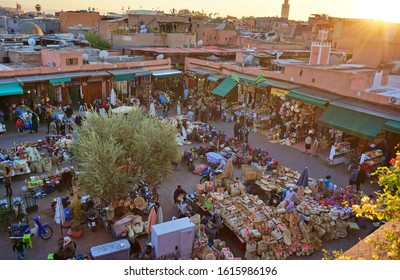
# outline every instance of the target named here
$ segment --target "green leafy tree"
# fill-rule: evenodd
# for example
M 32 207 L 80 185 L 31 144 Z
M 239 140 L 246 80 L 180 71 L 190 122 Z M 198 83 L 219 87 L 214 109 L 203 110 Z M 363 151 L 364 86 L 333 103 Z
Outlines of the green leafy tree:
M 105 39 L 100 35 L 95 32 L 91 31 L 85 34 L 85 38 L 91 45 L 93 47 L 103 50 L 107 50 L 111 49 L 111 44 Z
M 391 159 L 390 163 L 390 167 L 379 167 L 372 175 L 378 176 L 378 183 L 384 190 L 380 193 L 376 192 L 377 200 L 371 199 L 367 196 L 363 197 L 361 204 L 353 206 L 353 211 L 359 216 L 364 216 L 369 219 L 376 219 L 390 222 L 394 225 L 385 231 L 385 238 L 378 239 L 372 237 L 367 240 L 369 243 L 374 244 L 376 251 L 380 254 L 384 253 L 388 259 L 400 260 L 400 232 L 399 228 L 400 220 L 400 152 L 396 152 L 396 158 Z M 377 254 L 374 258 L 380 258 Z
M 102 117 L 96 113 L 90 113 L 87 119 L 77 131 L 79 136 L 73 145 L 73 151 L 79 164 L 82 173 L 79 177 L 79 184 L 85 193 L 98 197 L 109 202 L 113 201 L 127 194 L 131 187 L 140 180 L 143 180 L 151 185 L 155 185 L 172 172 L 171 162 L 177 160 L 179 151 L 176 141 L 176 132 L 174 127 L 148 115 L 141 109 L 137 107 L 127 115 L 121 114 L 112 114 Z

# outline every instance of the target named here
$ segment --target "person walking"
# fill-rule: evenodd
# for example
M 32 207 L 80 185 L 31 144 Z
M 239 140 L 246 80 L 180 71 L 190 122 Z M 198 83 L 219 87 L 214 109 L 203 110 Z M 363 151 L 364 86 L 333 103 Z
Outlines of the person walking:
M 29 133 L 38 133 L 38 129 L 39 121 L 38 115 L 36 113 L 32 112 L 31 119 L 32 120 L 31 127 L 31 132 Z
M 54 120 L 52 116 L 52 113 L 48 110 L 47 109 L 44 117 L 44 118 L 46 122 L 47 126 L 47 131 L 48 129 L 47 134 L 51 133 L 50 132 L 50 125 L 53 120 Z
M 360 185 L 365 183 L 365 179 L 366 180 L 368 176 L 366 171 L 364 167 L 365 166 L 360 165 L 358 169 L 358 171 L 357 178 L 355 183 L 357 191 L 360 191 Z
M 359 172 L 358 168 L 356 168 L 352 170 L 349 178 L 349 185 L 355 185 L 357 181 L 358 173 Z
M 15 253 L 16 251 L 17 259 L 18 260 L 23 260 L 25 257 L 25 248 L 27 247 L 26 243 L 25 243 L 20 239 L 14 239 L 13 250 Z
M 240 120 L 237 120 L 235 124 L 233 129 L 234 131 L 234 138 L 236 139 L 240 139 L 240 135 L 239 130 L 240 132 L 242 125 L 241 127 Z
M 307 152 L 311 149 L 312 139 L 312 138 L 310 134 L 309 133 L 305 140 L 305 153 L 307 154 L 310 152 Z
M 12 197 L 12 193 L 11 182 L 12 173 L 10 168 L 9 166 L 5 166 L 3 183 L 4 183 L 6 190 L 6 196 L 11 197 Z

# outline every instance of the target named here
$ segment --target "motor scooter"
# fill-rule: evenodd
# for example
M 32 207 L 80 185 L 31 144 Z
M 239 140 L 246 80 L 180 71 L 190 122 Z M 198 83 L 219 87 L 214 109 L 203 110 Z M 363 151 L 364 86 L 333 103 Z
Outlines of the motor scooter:
M 22 238 L 24 234 L 28 234 L 33 232 L 32 231 L 37 232 L 37 236 L 45 240 L 49 239 L 52 235 L 53 234 L 53 230 L 49 225 L 48 223 L 43 223 L 43 225 L 40 221 L 40 216 L 37 216 L 33 218 L 33 219 L 35 223 L 35 229 L 31 231 L 29 228 L 29 224 L 22 223 L 12 224 L 7 230 L 11 239 L 20 238 Z
M 97 221 L 98 214 L 97 211 L 92 208 L 89 208 L 86 213 L 87 223 L 88 228 L 90 228 L 93 230 L 91 231 L 96 231 Z

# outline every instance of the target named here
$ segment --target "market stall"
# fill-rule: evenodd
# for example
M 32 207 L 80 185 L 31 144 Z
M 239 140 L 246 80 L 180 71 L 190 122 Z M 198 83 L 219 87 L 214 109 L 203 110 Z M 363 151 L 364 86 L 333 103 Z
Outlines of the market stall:
M 295 188 L 295 197 L 289 201 L 284 200 L 276 206 L 269 205 L 269 202 L 262 201 L 258 195 L 247 194 L 243 184 L 239 181 L 222 179 L 223 183 L 212 191 L 206 192 L 207 188 L 195 187 L 199 192 L 192 197 L 195 202 L 204 206 L 210 214 L 217 211 L 221 214 L 224 224 L 237 238 L 239 248 L 246 248 L 246 259 L 286 259 L 291 255 L 301 256 L 310 254 L 322 247 L 322 241 L 332 241 L 338 238 L 343 238 L 347 236 L 348 221 L 352 214 L 351 206 L 360 202 L 363 194 L 355 190 L 350 186 L 329 191 L 324 189 L 320 180 L 308 179 L 309 186 L 296 186 L 296 181 L 300 178 L 300 173 L 282 167 L 278 170 L 274 170 L 276 175 L 262 178 L 259 183 L 271 189 L 282 191 L 288 188 Z

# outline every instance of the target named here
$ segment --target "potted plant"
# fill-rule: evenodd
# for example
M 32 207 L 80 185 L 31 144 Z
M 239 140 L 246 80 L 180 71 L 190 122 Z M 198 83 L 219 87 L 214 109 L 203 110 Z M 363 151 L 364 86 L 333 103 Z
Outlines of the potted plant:
M 83 225 L 82 227 L 81 221 L 84 217 L 85 214 L 82 208 L 82 202 L 78 195 L 75 192 L 71 205 L 71 210 L 73 217 L 71 222 L 71 226 L 70 228 L 71 234 L 74 238 L 78 238 L 82 235 L 83 231 Z

